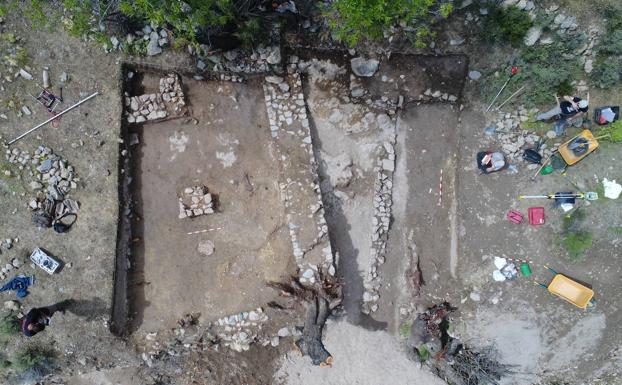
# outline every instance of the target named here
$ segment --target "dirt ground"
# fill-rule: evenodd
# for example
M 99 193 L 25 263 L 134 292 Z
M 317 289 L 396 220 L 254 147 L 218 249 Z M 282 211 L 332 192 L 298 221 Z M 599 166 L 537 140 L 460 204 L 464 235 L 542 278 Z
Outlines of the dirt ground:
M 597 383 L 596 378 L 618 375 L 622 367 L 619 354 L 621 337 L 619 235 L 610 228 L 622 226 L 619 200 L 600 199 L 582 207 L 595 242 L 582 259 L 574 262 L 555 243 L 564 215 L 547 202 L 518 201 L 518 195 L 576 190 L 568 181 L 555 173 L 530 181 L 532 173 L 522 161 L 515 164 L 519 173 L 501 172 L 485 176 L 477 174 L 474 153 L 500 145 L 482 133 L 487 123 L 473 83 L 465 79 L 469 59 L 459 54 L 438 57 L 393 55 L 373 77 L 359 80 L 368 93 L 361 99 L 351 98 L 349 56 L 344 52 L 326 55 L 311 51 L 299 57 L 312 62 L 302 78 L 331 245 L 339 254 L 338 275 L 344 280 L 344 308 L 326 327 L 325 344 L 336 360 L 333 369 L 313 367 L 291 349 L 291 336 L 285 337 L 277 349 L 256 344 L 246 353 L 216 350 L 164 358 L 152 365 L 135 353 L 146 334 L 169 329 L 186 313 L 200 312 L 205 322 L 267 304 L 276 294 L 264 286 L 267 280 L 282 280 L 296 269 L 285 211 L 280 200 L 278 181 L 282 174 L 271 137 L 260 78 L 241 84 L 183 78 L 191 116 L 132 128 L 141 143 L 132 149 L 132 184 L 138 204 L 129 286 L 130 328 L 136 340 L 122 339 L 110 333 L 119 209 L 119 166 L 122 108 L 122 61 L 167 69 L 191 66 L 188 56 L 174 52 L 147 60 L 104 54 L 100 49 L 63 34 L 31 29 L 17 16 L 1 27 L 24 37 L 32 73 L 38 80 L 42 66 L 50 66 L 53 86 L 63 70 L 70 76 L 64 89 L 65 107 L 92 91 L 102 94 L 62 119 L 59 129 L 45 127 L 16 146 L 31 151 L 43 143 L 74 165 L 81 182 L 71 196 L 82 203 L 77 223 L 68 234 L 37 230 L 30 220 L 28 174 L 3 161 L 1 169 L 23 177 L 0 178 L 0 239 L 19 238 L 11 250 L 2 249 L 1 263 L 26 259 L 34 247 L 43 246 L 66 264 L 60 273 L 50 276 L 27 263 L 14 273 L 36 274 L 37 281 L 21 304 L 24 310 L 70 298 L 76 301 L 66 314 L 57 314 L 51 327 L 33 340 L 16 335 L 3 343 L 4 353 L 9 356 L 26 345 L 50 346 L 58 358 L 58 372 L 67 384 L 295 384 L 442 383 L 425 367 L 420 367 L 399 335 L 401 324 L 429 305 L 446 300 L 458 307 L 452 333 L 473 347 L 496 346 L 499 361 L 515 366 L 504 384 L 546 384 L 555 379 L 584 384 Z M 377 313 L 361 313 L 365 277 L 370 266 L 375 169 L 382 146 L 396 135 L 391 229 L 385 263 L 377 270 L 382 279 Z M 492 281 L 493 256 L 530 258 L 537 281 L 549 280 L 545 264 L 594 287 L 597 306 L 588 312 L 576 308 L 524 279 L 501 283 Z M 622 180 L 617 163 L 620 156 L 616 145 L 605 143 L 567 173 L 583 190 L 597 190 L 602 178 Z M 17 77 L 1 94 L 3 98 L 16 95 L 35 113 L 21 118 L 7 109 L 8 120 L 0 120 L 2 139 L 8 139 L 48 117 L 44 110 L 32 102 L 26 92 L 36 93 L 36 82 Z M 178 196 L 185 187 L 202 184 L 219 196 L 217 213 L 193 219 L 178 219 Z M 546 207 L 545 226 L 512 225 L 504 216 L 511 207 L 524 212 L 535 204 Z M 414 250 L 419 257 L 424 283 L 420 296 L 414 296 L 408 271 Z M 454 104 L 437 100 L 419 104 L 419 96 L 429 88 L 458 97 Z M 393 111 L 368 105 L 367 100 L 397 99 L 403 95 L 405 103 Z M 215 244 L 213 255 L 199 254 L 197 246 L 208 239 Z M 294 134 L 280 143 L 288 150 L 301 145 Z M 158 75 L 151 73 L 145 77 L 142 91 L 149 91 Z M 314 242 L 316 218 L 307 218 L 314 233 L 304 234 L 306 244 Z M 300 189 L 308 192 L 309 167 L 306 163 Z M 305 153 L 302 149 L 286 160 L 294 167 Z M 596 92 L 594 105 L 612 100 Z M 307 201 L 295 208 L 306 219 Z M 186 233 L 205 229 L 220 229 L 192 236 Z M 481 54 L 471 61 L 471 66 L 483 63 Z M 438 194 L 443 169 L 442 199 Z M 5 300 L 14 299 L 13 293 L 3 293 Z
M 265 286 L 265 282 L 282 280 L 292 273 L 291 246 L 277 183 L 278 172 L 275 163 L 261 86 L 258 82 L 241 85 L 229 82 L 200 82 L 183 77 L 187 100 L 191 106 L 191 115 L 198 123 L 186 118 L 175 119 L 160 123 L 148 124 L 135 129 L 141 143 L 136 148 L 133 169 L 137 216 L 141 217 L 134 235 L 142 240 L 134 244 L 133 253 L 136 262 L 130 274 L 130 283 L 135 289 L 130 291 L 130 306 L 133 328 L 148 332 L 171 327 L 184 314 L 200 312 L 204 321 L 213 321 L 221 317 L 262 306 L 274 298 L 275 292 Z M 199 186 L 207 187 L 218 199 L 217 213 L 191 218 L 179 219 L 178 199 L 186 187 Z M 206 256 L 198 251 L 199 243 L 213 241 L 214 253 Z M 188 233 L 206 229 L 215 230 L 204 233 L 188 235 Z M 146 86 L 144 93 L 155 92 Z M 142 83 L 154 83 L 146 79 Z

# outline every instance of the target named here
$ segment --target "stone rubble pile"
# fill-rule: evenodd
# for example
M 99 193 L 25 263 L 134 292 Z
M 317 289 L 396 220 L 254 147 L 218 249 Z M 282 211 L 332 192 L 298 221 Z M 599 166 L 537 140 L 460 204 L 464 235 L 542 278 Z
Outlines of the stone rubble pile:
M 125 101 L 126 113 L 128 123 L 140 123 L 162 119 L 170 115 L 180 116 L 184 114 L 186 109 L 186 105 L 179 75 L 172 73 L 160 79 L 159 84 L 159 93 L 144 94 L 137 96 L 129 96 L 126 92 Z
M 281 54 L 281 48 L 277 45 L 264 47 L 261 46 L 255 49 L 251 54 L 237 49 L 225 52 L 221 55 L 210 55 L 205 58 L 212 63 L 212 70 L 219 71 L 227 70 L 236 73 L 254 74 L 270 72 L 272 67 L 280 64 L 282 59 Z
M 396 157 L 394 148 L 396 137 L 394 132 L 390 142 L 385 142 L 382 147 L 379 156 L 378 163 L 374 170 L 377 175 L 374 185 L 374 196 L 373 200 L 374 212 L 372 219 L 372 235 L 370 253 L 370 264 L 364 282 L 364 290 L 362 308 L 362 313 L 369 314 L 378 310 L 379 290 L 381 286 L 381 279 L 378 274 L 378 269 L 385 261 L 386 248 L 391 218 L 393 176 L 395 169 Z
M 249 350 L 251 344 L 258 340 L 261 331 L 264 323 L 268 321 L 268 317 L 264 312 L 262 308 L 257 309 L 233 315 L 219 319 L 215 322 L 212 328 L 212 332 L 217 336 L 223 346 L 239 352 Z
M 185 187 L 182 195 L 179 199 L 179 217 L 180 219 L 197 217 L 201 215 L 214 214 L 214 202 L 212 194 L 210 194 L 208 188 L 204 186 Z
M 535 148 L 540 141 L 544 142 L 543 138 L 527 130 L 521 129 L 521 124 L 528 121 L 531 115 L 537 113 L 538 109 L 527 110 L 524 106 L 520 106 L 516 111 L 509 113 L 500 113 L 498 119 L 493 123 L 497 128 L 497 140 L 500 144 L 503 152 L 509 161 L 516 161 L 522 159 L 524 150 L 528 148 Z M 553 144 L 543 143 L 540 147 L 539 153 L 545 158 L 551 155 L 560 143 Z M 546 135 L 551 139 L 555 137 L 554 133 Z M 533 169 L 535 165 L 529 165 L 527 169 Z
M 169 33 L 165 28 L 160 28 L 154 24 L 146 25 L 141 30 L 137 30 L 133 33 L 127 34 L 124 39 L 120 40 L 117 36 L 111 36 L 110 41 L 110 45 L 106 44 L 103 48 L 108 52 L 119 50 L 125 50 L 131 52 L 141 52 L 145 53 L 149 56 L 157 55 L 163 52 L 163 47 L 169 45 Z
M 29 153 L 16 148 L 6 151 L 6 159 L 12 164 L 16 164 L 21 171 L 27 168 L 29 176 L 35 179 L 29 184 L 29 188 L 34 192 L 43 192 L 46 196 L 55 201 L 62 201 L 69 192 L 77 188 L 77 184 L 80 180 L 75 173 L 74 167 L 68 164 L 68 162 L 57 155 L 49 148 L 44 146 L 39 146 L 31 157 Z M 21 175 L 17 175 L 17 179 L 21 179 Z

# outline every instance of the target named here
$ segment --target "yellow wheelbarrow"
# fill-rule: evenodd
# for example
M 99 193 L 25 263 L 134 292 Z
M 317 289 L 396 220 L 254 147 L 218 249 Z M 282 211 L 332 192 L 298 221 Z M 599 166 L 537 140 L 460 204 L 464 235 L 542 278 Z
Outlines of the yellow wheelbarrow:
M 548 290 L 549 292 L 578 307 L 584 309 L 594 306 L 595 302 L 593 298 L 594 294 L 592 289 L 562 274 L 547 266 L 545 266 L 554 276 L 552 280 L 548 285 L 536 282 L 540 286 Z

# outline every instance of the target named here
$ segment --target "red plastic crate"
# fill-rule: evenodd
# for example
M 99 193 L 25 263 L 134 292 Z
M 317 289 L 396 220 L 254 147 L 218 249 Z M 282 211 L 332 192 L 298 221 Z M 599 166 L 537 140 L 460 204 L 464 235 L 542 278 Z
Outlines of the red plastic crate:
M 528 214 L 529 222 L 530 224 L 535 226 L 539 225 L 543 225 L 545 222 L 545 212 L 544 207 L 530 207 L 528 210 Z

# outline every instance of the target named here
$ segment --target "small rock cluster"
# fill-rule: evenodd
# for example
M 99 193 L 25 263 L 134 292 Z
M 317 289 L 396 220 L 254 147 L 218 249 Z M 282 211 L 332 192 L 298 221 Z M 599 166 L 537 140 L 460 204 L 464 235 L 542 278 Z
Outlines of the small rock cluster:
M 362 308 L 362 312 L 366 314 L 377 311 L 378 307 L 379 291 L 381 284 L 381 280 L 377 272 L 378 267 L 385 262 L 385 255 L 391 218 L 393 175 L 395 168 L 396 159 L 394 147 L 395 141 L 395 133 L 391 142 L 385 142 L 382 147 L 380 156 L 375 170 L 377 177 L 374 187 L 374 215 L 372 218 L 372 245 L 370 249 L 370 263 L 364 283 L 364 290 Z
M 254 310 L 233 315 L 219 319 L 212 327 L 212 331 L 217 335 L 220 340 L 222 345 L 238 352 L 249 350 L 251 344 L 256 341 L 263 325 L 269 319 L 261 307 Z
M 12 270 L 17 269 L 22 266 L 22 262 L 16 258 L 12 258 L 9 263 L 7 263 L 1 267 L 0 272 L 0 280 L 6 279 L 8 275 Z M 14 239 L 8 238 L 0 243 L 0 254 L 3 250 L 7 251 L 13 248 L 13 243 L 16 243 L 20 240 L 17 238 Z
M 258 47 L 250 54 L 238 49 L 232 50 L 225 52 L 221 55 L 207 55 L 197 61 L 197 69 L 201 71 L 207 70 L 208 65 L 206 61 L 210 62 L 213 71 L 221 71 L 226 70 L 235 73 L 244 73 L 248 74 L 265 73 L 270 72 L 271 66 L 275 66 L 281 64 L 281 48 L 277 45 L 265 47 Z M 234 75 L 231 75 L 231 81 L 241 81 L 241 77 Z M 230 79 L 220 79 L 224 81 Z
M 201 215 L 214 214 L 214 203 L 212 195 L 209 192 L 208 188 L 204 186 L 185 187 L 182 195 L 179 199 L 179 217 L 180 219 L 196 217 Z
M 434 90 L 434 92 L 431 88 L 427 88 L 423 95 L 419 95 L 419 100 L 424 101 L 446 101 L 450 103 L 454 103 L 459 99 L 455 96 L 439 90 Z
M 13 164 L 17 164 L 19 169 L 22 170 L 27 166 L 29 175 L 35 179 L 29 185 L 30 189 L 35 192 L 44 190 L 47 197 L 55 201 L 62 201 L 67 194 L 73 189 L 77 189 L 77 183 L 80 179 L 76 175 L 73 166 L 68 165 L 67 161 L 57 155 L 49 148 L 42 145 L 37 148 L 32 156 L 27 152 L 15 148 L 6 151 L 6 159 Z M 21 179 L 21 175 L 17 175 L 17 179 Z
M 111 46 L 105 45 L 104 49 L 109 52 L 114 50 L 118 50 L 124 48 L 137 52 L 144 52 L 149 56 L 157 55 L 163 52 L 163 48 L 169 44 L 169 32 L 163 28 L 159 28 L 154 24 L 144 26 L 142 30 L 138 30 L 133 33 L 126 34 L 124 41 L 120 40 L 116 36 L 112 36 L 110 39 Z
M 126 92 L 125 104 L 128 123 L 141 123 L 166 118 L 169 114 L 182 115 L 185 111 L 186 104 L 179 75 L 173 73 L 161 78 L 159 84 L 159 93 L 154 93 L 137 96 L 129 96 Z

